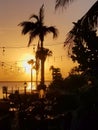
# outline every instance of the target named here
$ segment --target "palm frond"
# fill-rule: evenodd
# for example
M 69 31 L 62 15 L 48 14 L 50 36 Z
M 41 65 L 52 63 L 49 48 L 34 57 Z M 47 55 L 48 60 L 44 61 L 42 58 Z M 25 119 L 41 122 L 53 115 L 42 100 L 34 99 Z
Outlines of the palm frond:
M 47 56 L 52 56 L 53 52 L 52 54 L 52 51 L 47 48 L 45 48 L 41 49 L 41 47 L 37 50 L 36 55 L 39 59 L 41 59 L 43 58 L 45 61 Z
M 37 15 L 33 14 L 34 15 L 31 15 L 29 19 L 34 18 L 38 21 L 39 21 L 39 17 Z
M 56 2 L 55 9 L 56 9 L 61 6 L 62 7 L 63 7 L 74 1 L 75 0 L 56 0 Z
M 31 43 L 34 38 L 38 36 L 40 41 L 41 41 L 42 47 L 43 45 L 43 43 L 45 35 L 49 33 L 53 33 L 53 38 L 56 38 L 58 34 L 58 30 L 54 27 L 52 26 L 50 27 L 44 26 L 44 21 L 43 23 L 44 17 L 44 5 L 42 5 L 40 9 L 39 14 L 38 16 L 34 14 L 32 15 L 31 15 L 30 19 L 33 18 L 35 18 L 36 21 L 33 22 L 25 21 L 19 24 L 19 25 L 23 27 L 22 30 L 22 34 L 26 34 L 29 33 L 29 40 L 28 45 L 29 47 Z
M 33 39 L 31 35 L 29 37 L 28 47 L 29 47 Z
M 52 64 L 49 69 L 49 70 L 53 70 L 54 68 L 54 66 Z
M 30 46 L 30 45 L 34 38 L 35 39 L 39 34 L 39 33 L 35 28 L 35 30 L 30 32 L 29 38 L 28 47 Z
M 40 9 L 39 14 L 39 18 L 41 23 L 43 23 L 44 17 L 44 4 L 43 4 Z
M 82 27 L 83 26 L 88 26 L 89 28 L 93 28 L 97 26 L 98 26 L 98 1 L 96 2 L 95 3 L 88 11 L 84 16 L 80 19 Z
M 53 54 L 51 50 L 48 50 L 47 55 L 48 56 L 52 56 L 52 54 Z
M 27 63 L 32 65 L 36 62 L 32 59 L 28 61 L 29 62 Z
M 47 32 L 51 32 L 50 33 L 52 32 L 53 34 L 53 38 L 56 38 L 58 35 L 58 29 L 57 29 L 53 26 L 51 26 L 47 28 Z
M 22 31 L 22 35 L 23 33 L 24 35 L 28 33 L 35 25 L 33 22 L 23 21 L 25 22 L 20 22 L 22 23 L 18 24 L 18 26 L 22 26 L 23 27 Z
M 76 22 L 78 23 L 74 23 L 73 21 L 74 26 L 68 34 L 65 42 L 65 46 L 71 43 L 73 43 L 73 40 L 75 36 L 80 37 L 82 41 L 83 35 L 84 34 L 86 33 L 87 35 L 87 30 L 91 29 L 89 30 L 95 30 L 98 25 L 98 1 L 96 2 L 95 3 L 89 10 L 81 19 Z

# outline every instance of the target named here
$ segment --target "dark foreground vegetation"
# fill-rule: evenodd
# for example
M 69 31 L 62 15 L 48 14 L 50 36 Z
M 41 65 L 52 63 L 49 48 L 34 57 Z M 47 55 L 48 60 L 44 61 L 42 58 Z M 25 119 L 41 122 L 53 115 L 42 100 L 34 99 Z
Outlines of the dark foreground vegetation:
M 64 87 L 63 83 L 65 83 L 65 80 L 59 82 L 60 85 L 62 82 L 62 86 L 58 86 L 55 82 L 51 83 L 49 89 L 47 90 L 45 98 L 39 98 L 39 97 L 38 93 L 28 94 L 21 94 L 16 93 L 9 96 L 9 99 L 3 101 L 6 105 L 6 107 L 1 107 L 0 114 L 0 130 L 51 130 L 97 130 L 98 128 L 98 89 L 97 87 L 92 85 L 93 84 L 84 84 L 84 86 L 82 81 L 79 85 L 79 82 L 77 86 L 82 84 L 82 87 L 76 87 L 74 86 L 76 82 L 75 82 L 71 85 L 70 86 L 69 77 L 66 82 L 67 86 L 69 85 L 69 90 L 66 86 Z M 77 76 L 74 75 L 77 81 L 80 80 L 76 78 Z M 55 83 L 55 87 L 54 89 L 53 85 Z M 72 81 L 71 77 L 70 77 L 71 83 Z M 73 85 L 74 87 L 71 86 Z

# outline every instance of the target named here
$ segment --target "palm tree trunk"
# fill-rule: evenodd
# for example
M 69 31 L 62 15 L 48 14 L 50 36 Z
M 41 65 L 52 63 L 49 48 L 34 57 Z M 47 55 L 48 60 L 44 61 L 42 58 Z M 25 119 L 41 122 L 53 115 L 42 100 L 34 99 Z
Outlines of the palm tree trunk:
M 43 47 L 41 47 L 42 56 L 41 57 L 41 84 L 43 87 L 44 83 L 44 60 L 43 51 Z
M 45 62 L 44 58 L 44 54 L 43 50 L 44 52 L 43 45 L 43 38 L 42 36 L 41 43 L 41 54 L 42 52 L 41 57 L 41 88 L 44 89 L 44 60 Z
M 36 88 L 38 85 L 38 70 L 36 70 Z
M 44 59 L 41 59 L 41 84 L 44 85 Z

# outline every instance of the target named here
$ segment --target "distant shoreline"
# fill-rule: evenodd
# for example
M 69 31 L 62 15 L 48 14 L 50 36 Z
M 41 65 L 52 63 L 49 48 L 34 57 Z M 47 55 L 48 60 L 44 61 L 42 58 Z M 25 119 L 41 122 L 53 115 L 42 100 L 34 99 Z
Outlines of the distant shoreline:
M 31 81 L 27 81 L 23 80 L 25 81 L 0 81 L 0 82 L 4 82 L 2 83 L 7 82 L 31 82 Z M 44 82 L 51 82 L 51 80 L 47 80 Z M 34 82 L 36 82 L 36 81 L 32 81 Z M 39 82 L 41 81 L 37 81 L 37 82 Z

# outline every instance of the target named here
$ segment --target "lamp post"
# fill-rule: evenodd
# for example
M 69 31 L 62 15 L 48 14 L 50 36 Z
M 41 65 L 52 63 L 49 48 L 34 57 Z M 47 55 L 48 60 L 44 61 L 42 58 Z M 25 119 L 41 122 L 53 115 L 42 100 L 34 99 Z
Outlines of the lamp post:
M 33 68 L 31 66 L 31 92 L 32 94 L 32 90 L 33 82 Z
M 27 82 L 24 82 L 24 93 L 26 96 L 26 94 Z

